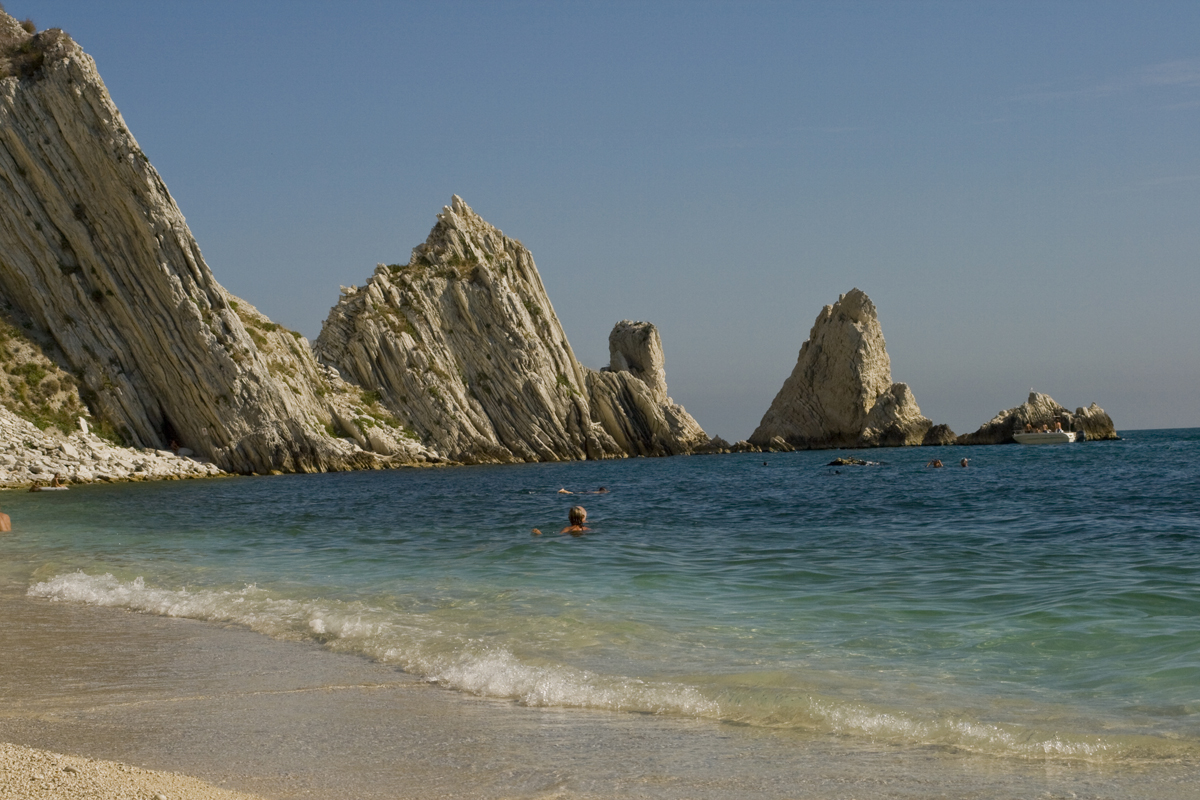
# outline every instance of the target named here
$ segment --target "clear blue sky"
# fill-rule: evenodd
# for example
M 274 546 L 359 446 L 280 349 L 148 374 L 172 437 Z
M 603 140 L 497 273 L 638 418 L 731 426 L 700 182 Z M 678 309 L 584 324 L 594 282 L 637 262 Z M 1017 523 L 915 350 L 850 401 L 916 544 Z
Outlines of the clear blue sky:
M 92 55 L 129 126 L 175 196 L 218 280 L 278 321 L 315 338 L 341 284 L 362 284 L 378 262 L 406 261 L 453 192 L 532 251 L 576 354 L 590 367 L 607 363 L 607 333 L 620 318 L 652 320 L 663 335 L 670 391 L 709 432 L 731 440 L 749 436 L 787 375 L 819 309 L 856 285 L 878 306 L 896 380 L 910 384 L 925 415 L 964 433 L 1024 399 L 1031 385 L 1072 408 L 1097 400 L 1122 428 L 1200 426 L 1200 329 L 1195 308 L 1200 288 L 1200 3 L 1099 2 L 591 3 L 47 2 L 7 0 L 9 13 L 68 31 Z

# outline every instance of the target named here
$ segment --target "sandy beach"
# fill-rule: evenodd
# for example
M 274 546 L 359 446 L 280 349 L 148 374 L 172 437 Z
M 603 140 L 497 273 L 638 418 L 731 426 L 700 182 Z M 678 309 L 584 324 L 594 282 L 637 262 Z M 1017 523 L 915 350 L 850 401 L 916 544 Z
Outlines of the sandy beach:
M 385 666 L 306 643 L 278 641 L 234 627 L 26 598 L 10 590 L 0 593 L 0 636 L 7 645 L 0 663 L 0 742 L 15 743 L 0 746 L 0 799 L 93 797 L 184 800 L 246 798 L 354 797 L 363 800 L 546 797 L 595 800 L 614 797 L 717 798 L 871 797 L 904 800 L 944 795 L 938 786 L 958 785 L 968 773 L 974 797 L 1032 796 L 1047 787 L 1049 775 L 1037 764 L 976 761 L 966 764 L 952 755 L 789 736 L 677 718 L 521 706 L 446 691 Z M 1057 773 L 1048 784 L 1090 798 L 1104 770 L 1076 769 Z M 1186 770 L 1157 783 L 1146 796 L 1177 797 L 1191 774 Z
M 102 797 L 112 800 L 231 800 L 254 800 L 256 796 L 221 789 L 190 777 L 172 773 L 150 771 L 115 762 L 90 759 L 49 752 L 0 742 L 0 797 L 4 800 L 71 800 Z

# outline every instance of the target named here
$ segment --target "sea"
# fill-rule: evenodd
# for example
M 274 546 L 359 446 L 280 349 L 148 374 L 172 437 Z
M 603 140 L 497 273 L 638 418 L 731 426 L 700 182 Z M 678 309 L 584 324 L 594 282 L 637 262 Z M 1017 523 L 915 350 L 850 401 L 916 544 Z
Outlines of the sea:
M 15 532 L 0 536 L 0 589 L 27 615 L 72 614 L 73 634 L 38 651 L 48 673 L 58 669 L 54 648 L 91 630 L 153 663 L 156 637 L 203 636 L 202 654 L 160 665 L 117 704 L 100 673 L 76 670 L 51 691 L 7 695 L 32 720 L 85 712 L 71 697 L 88 694 L 88 730 L 128 723 L 123 747 L 272 796 L 320 796 L 334 785 L 344 797 L 771 798 L 1045 797 L 1184 798 L 1200 796 L 1200 429 L 1122 431 L 1118 441 L 1036 446 L 1017 445 L 722 455 L 81 486 L 60 493 L 0 493 Z M 227 680 L 255 685 L 242 704 L 191 707 L 194 697 L 215 695 L 193 659 L 242 659 Z M 228 734 L 196 734 L 194 750 L 168 717 L 189 715 L 197 731 L 216 713 Z M 579 536 L 560 533 L 574 504 L 586 507 L 589 531 Z M 152 733 L 129 715 L 146 704 L 164 708 Z M 10 620 L 9 646 L 47 626 Z M 273 693 L 289 696 L 286 708 L 253 705 Z M 865 465 L 830 466 L 838 455 L 868 459 Z M 257 748 L 262 755 L 242 769 L 236 758 Z M 272 677 L 271 665 L 285 661 L 292 677 Z M 311 666 L 302 691 L 287 681 Z

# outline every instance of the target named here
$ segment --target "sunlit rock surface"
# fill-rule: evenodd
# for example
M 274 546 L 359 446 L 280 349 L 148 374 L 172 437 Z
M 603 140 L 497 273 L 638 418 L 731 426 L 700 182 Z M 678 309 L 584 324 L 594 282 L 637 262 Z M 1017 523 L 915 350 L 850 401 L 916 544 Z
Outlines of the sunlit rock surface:
M 748 442 L 763 449 L 812 449 L 940 444 L 953 442 L 953 434 L 944 426 L 936 426 L 922 414 L 907 384 L 892 383 L 889 358 L 875 307 L 866 294 L 854 288 L 835 303 L 822 309 L 801 349 L 795 367 Z
M 708 438 L 690 416 L 667 396 L 661 343 L 656 329 L 647 323 L 618 323 L 610 339 L 610 371 L 596 372 L 579 364 L 547 295 L 529 250 L 480 218 L 461 198 L 455 196 L 440 214 L 426 242 L 414 249 L 407 264 L 379 265 L 364 286 L 344 288 L 340 300 L 331 311 L 314 346 L 317 357 L 372 393 L 427 447 L 461 463 L 499 463 L 686 453 Z

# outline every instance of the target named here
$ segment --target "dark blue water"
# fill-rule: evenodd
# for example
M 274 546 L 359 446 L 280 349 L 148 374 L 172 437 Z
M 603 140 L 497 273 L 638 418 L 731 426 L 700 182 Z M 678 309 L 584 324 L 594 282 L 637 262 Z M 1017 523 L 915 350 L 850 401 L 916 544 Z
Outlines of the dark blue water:
M 877 466 L 827 467 L 836 452 L 698 457 L 262 478 L 78 488 L 66 493 L 4 495 L 17 532 L 0 540 L 1 579 L 43 597 L 242 624 L 275 637 L 310 640 L 397 666 L 454 690 L 542 705 L 648 712 L 735 722 L 764 729 L 953 748 L 978 754 L 1127 763 L 1197 760 L 1200 741 L 1200 429 L 1128 432 L 1122 441 L 1034 447 L 914 448 L 853 453 L 885 462 Z M 581 538 L 558 535 L 571 504 L 585 505 L 592 530 Z M 608 494 L 560 495 L 603 486 Z M 934 456 L 955 467 L 926 468 Z

